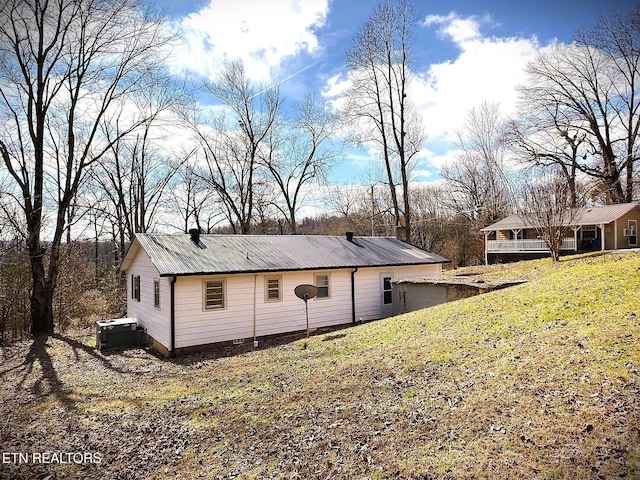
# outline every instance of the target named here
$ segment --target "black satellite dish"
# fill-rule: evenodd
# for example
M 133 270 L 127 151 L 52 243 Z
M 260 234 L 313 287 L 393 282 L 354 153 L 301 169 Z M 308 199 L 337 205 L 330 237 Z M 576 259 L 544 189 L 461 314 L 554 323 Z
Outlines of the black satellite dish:
M 295 287 L 294 292 L 297 297 L 301 299 L 305 302 L 306 323 L 307 333 L 307 338 L 309 335 L 309 327 L 308 308 L 307 301 L 312 298 L 316 296 L 318 292 L 318 288 L 314 285 L 308 284 L 302 284 Z
M 305 301 L 305 302 L 309 299 L 313 298 L 317 295 L 318 291 L 318 287 L 314 285 L 308 284 L 302 284 L 295 287 L 294 291 L 297 297 Z

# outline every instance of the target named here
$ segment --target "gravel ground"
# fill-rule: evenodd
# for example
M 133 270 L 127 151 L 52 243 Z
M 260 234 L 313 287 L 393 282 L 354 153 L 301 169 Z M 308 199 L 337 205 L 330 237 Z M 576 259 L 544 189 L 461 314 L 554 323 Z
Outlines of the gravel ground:
M 140 479 L 158 472 L 169 472 L 180 461 L 185 450 L 196 448 L 207 439 L 208 434 L 190 424 L 184 404 L 189 401 L 189 409 L 197 408 L 199 399 L 188 396 L 188 391 L 176 398 L 163 401 L 160 409 L 144 392 L 177 378 L 183 377 L 195 368 L 214 367 L 221 359 L 253 352 L 253 345 L 226 347 L 194 353 L 173 359 L 160 359 L 150 350 L 140 348 L 99 351 L 94 348 L 93 333 L 86 331 L 16 342 L 0 347 L 0 377 L 2 381 L 0 396 L 0 479 Z M 302 339 L 303 333 L 260 340 L 260 350 Z M 128 393 L 130 406 L 116 400 L 109 408 L 109 398 Z

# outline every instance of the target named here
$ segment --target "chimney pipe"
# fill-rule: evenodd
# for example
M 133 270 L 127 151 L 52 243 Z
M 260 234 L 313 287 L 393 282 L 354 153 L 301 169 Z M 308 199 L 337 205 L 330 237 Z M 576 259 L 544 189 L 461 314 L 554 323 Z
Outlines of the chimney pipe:
M 199 246 L 200 240 L 200 230 L 197 228 L 191 228 L 188 233 L 190 234 L 191 240 L 192 242 L 198 246 Z
M 348 241 L 352 243 L 353 243 L 354 233 L 355 232 L 347 231 L 345 235 L 346 235 L 347 242 Z

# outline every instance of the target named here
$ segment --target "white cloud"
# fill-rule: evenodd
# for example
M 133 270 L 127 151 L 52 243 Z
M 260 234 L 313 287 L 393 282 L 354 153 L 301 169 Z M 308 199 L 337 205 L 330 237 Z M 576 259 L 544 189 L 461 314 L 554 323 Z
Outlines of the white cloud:
M 321 93 L 325 97 L 329 98 L 333 98 L 338 97 L 344 94 L 348 90 L 351 85 L 351 79 L 347 76 L 343 75 L 342 73 L 338 73 L 328 79 Z
M 457 149 L 453 146 L 450 146 L 450 148 L 442 148 L 441 153 L 433 150 L 427 150 L 425 157 L 426 161 L 429 166 L 439 170 L 443 167 L 453 164 L 459 157 L 463 153 L 461 149 Z
M 439 25 L 438 34 L 444 38 L 451 38 L 454 42 L 458 44 L 479 38 L 481 37 L 481 28 L 483 23 L 493 23 L 490 16 L 479 17 L 475 16 L 464 18 L 459 17 L 455 12 L 450 12 L 447 16 L 437 15 L 428 15 L 425 19 L 422 25 L 425 27 L 430 27 L 433 25 Z
M 424 180 L 430 177 L 432 177 L 433 173 L 429 170 L 425 169 L 415 169 L 411 171 L 411 180 L 413 181 Z
M 479 16 L 461 17 L 453 12 L 445 16 L 428 15 L 422 24 L 423 28 L 436 28 L 438 35 L 442 40 L 453 44 L 455 57 L 443 62 L 430 64 L 417 71 L 411 96 L 418 111 L 422 116 L 428 140 L 418 168 L 423 179 L 428 171 L 433 173 L 455 160 L 460 153 L 457 149 L 455 132 L 463 125 L 470 109 L 485 101 L 499 103 L 501 112 L 507 116 L 513 113 L 517 98 L 516 86 L 525 80 L 524 67 L 542 49 L 536 38 L 500 38 L 483 35 L 483 28 L 493 28 L 498 24 L 489 16 Z M 341 96 L 351 84 L 353 72 L 333 76 L 326 83 L 321 94 L 330 99 L 335 109 L 342 107 L 344 102 Z
M 440 25 L 438 33 L 454 42 L 460 51 L 456 59 L 430 65 L 427 71 L 419 72 L 413 88 L 416 105 L 423 117 L 430 144 L 441 146 L 455 142 L 455 132 L 463 123 L 470 109 L 484 101 L 499 103 L 502 112 L 508 115 L 513 112 L 517 98 L 516 86 L 524 81 L 524 67 L 541 48 L 536 38 L 506 38 L 482 37 L 481 26 L 491 21 L 490 17 L 479 17 L 460 18 L 454 12 L 446 16 L 430 16 L 424 21 L 424 26 Z M 433 167 L 439 167 L 451 158 L 450 153 L 438 148 L 437 152 L 432 152 L 428 157 Z
M 314 30 L 324 24 L 329 9 L 328 0 L 274 0 L 257 2 L 249 0 L 210 0 L 209 4 L 201 10 L 182 19 L 179 25 L 184 41 L 179 53 L 174 62 L 174 66 L 193 71 L 205 76 L 211 76 L 219 66 L 223 58 L 241 58 L 250 77 L 255 80 L 269 80 L 273 71 L 285 58 L 304 52 L 313 54 L 319 47 Z

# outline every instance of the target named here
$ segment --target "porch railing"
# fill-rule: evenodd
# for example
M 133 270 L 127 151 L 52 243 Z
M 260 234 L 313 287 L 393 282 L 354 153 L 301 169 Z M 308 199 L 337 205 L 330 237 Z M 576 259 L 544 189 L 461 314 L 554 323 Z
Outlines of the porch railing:
M 517 240 L 487 240 L 487 252 L 497 253 L 498 252 L 547 252 L 548 249 L 543 239 L 519 239 Z M 561 250 L 576 250 L 576 242 L 574 237 L 566 237 L 562 239 Z

